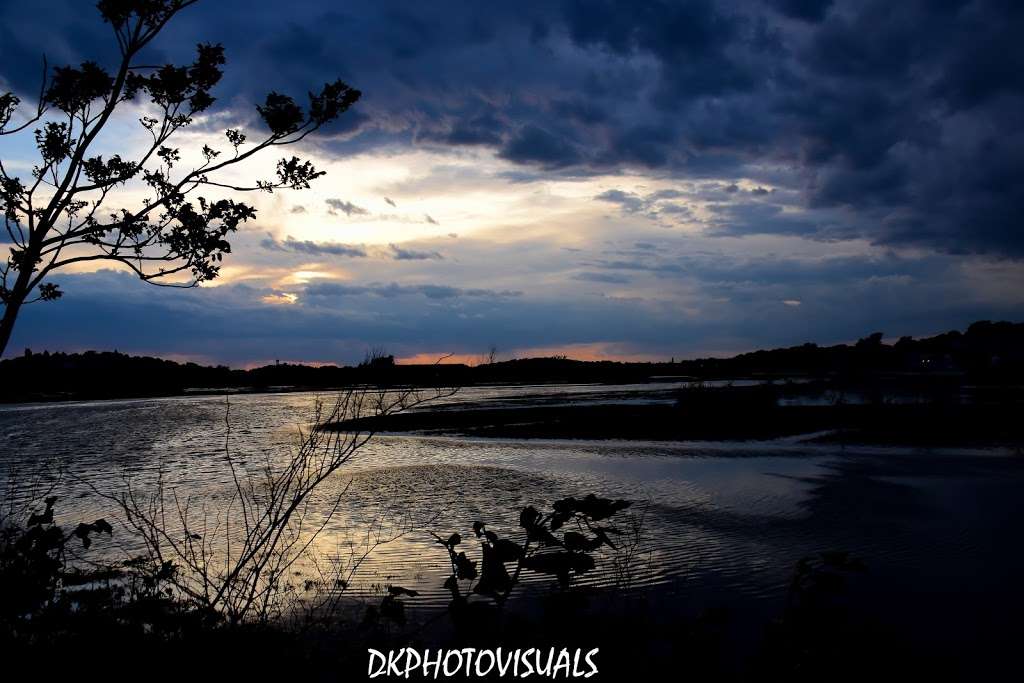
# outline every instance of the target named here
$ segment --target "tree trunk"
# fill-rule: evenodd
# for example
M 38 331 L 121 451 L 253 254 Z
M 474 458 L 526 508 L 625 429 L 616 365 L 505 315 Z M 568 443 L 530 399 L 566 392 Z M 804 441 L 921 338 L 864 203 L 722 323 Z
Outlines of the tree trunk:
M 0 323 L 0 358 L 2 358 L 9 342 L 20 309 L 28 295 L 28 288 L 32 275 L 32 270 L 25 272 L 19 271 L 19 275 L 13 289 L 9 292 L 2 319 Z
M 15 320 L 17 316 L 21 304 L 9 300 L 5 307 L 3 318 L 0 321 L 0 357 L 2 357 L 5 351 L 13 330 Z

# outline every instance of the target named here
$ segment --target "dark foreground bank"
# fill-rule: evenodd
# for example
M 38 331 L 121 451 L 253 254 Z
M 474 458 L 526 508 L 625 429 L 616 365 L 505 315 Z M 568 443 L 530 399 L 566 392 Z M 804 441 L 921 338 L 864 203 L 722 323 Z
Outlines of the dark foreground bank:
M 1014 448 L 1024 444 L 1024 423 L 1019 418 L 1024 406 L 1017 398 L 967 405 L 943 402 L 912 404 L 879 403 L 856 405 L 779 405 L 771 389 L 755 388 L 728 388 L 684 392 L 675 404 L 663 405 L 646 403 L 479 408 L 444 408 L 347 421 L 328 425 L 330 429 L 523 439 L 605 439 L 681 441 L 686 440 L 755 440 L 805 435 L 820 442 L 946 447 L 959 446 L 1005 446 Z

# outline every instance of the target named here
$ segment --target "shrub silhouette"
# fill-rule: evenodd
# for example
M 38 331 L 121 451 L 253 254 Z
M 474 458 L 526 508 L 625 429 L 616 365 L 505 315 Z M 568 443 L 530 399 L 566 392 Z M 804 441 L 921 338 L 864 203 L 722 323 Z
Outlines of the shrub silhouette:
M 521 543 L 500 536 L 480 521 L 473 522 L 473 534 L 480 544 L 481 560 L 473 560 L 459 547 L 464 542 L 460 533 L 453 533 L 446 539 L 435 534 L 436 543 L 444 547 L 449 555 L 452 572 L 442 586 L 452 594 L 450 607 L 454 614 L 462 611 L 471 595 L 484 596 L 500 606 L 510 597 L 524 570 L 554 577 L 563 591 L 570 587 L 572 579 L 595 568 L 594 552 L 603 546 L 616 547 L 611 537 L 623 533 L 616 527 L 600 524 L 631 505 L 630 501 L 609 499 L 590 494 L 580 499 L 570 497 L 555 501 L 550 512 L 542 513 L 532 506 L 525 507 L 520 511 L 519 524 L 526 536 Z M 514 563 L 514 568 L 510 574 L 508 566 Z
M 67 558 L 67 545 L 77 540 L 86 550 L 91 546 L 93 534 L 112 534 L 112 527 L 102 518 L 90 523 L 80 523 L 69 533 L 54 522 L 54 507 L 58 497 L 47 496 L 44 511 L 31 513 L 24 527 L 17 525 L 8 525 L 0 531 L 0 592 L 4 598 L 0 602 L 0 614 L 7 628 L 22 626 L 34 619 L 38 620 L 45 612 L 62 609 L 67 597 L 63 589 L 70 585 L 80 584 L 90 578 L 79 570 L 69 569 Z

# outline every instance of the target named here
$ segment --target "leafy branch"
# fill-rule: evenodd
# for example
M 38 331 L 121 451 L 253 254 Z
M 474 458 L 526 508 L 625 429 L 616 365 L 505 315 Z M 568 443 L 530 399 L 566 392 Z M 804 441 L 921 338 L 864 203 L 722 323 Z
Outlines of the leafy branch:
M 361 93 L 340 80 L 325 84 L 318 92 L 310 92 L 304 108 L 289 96 L 272 91 L 255 110 L 265 130 L 251 136 L 236 127 L 225 130 L 223 147 L 201 146 L 196 164 L 186 165 L 182 149 L 171 140 L 209 110 L 216 100 L 212 92 L 223 76 L 224 50 L 220 44 L 198 44 L 192 64 L 137 65 L 137 58 L 174 16 L 198 0 L 101 0 L 96 7 L 112 29 L 121 58 L 110 71 L 92 60 L 47 71 L 45 59 L 42 84 L 35 108 L 16 124 L 21 99 L 13 93 L 0 93 L 0 136 L 19 134 L 38 124 L 33 133 L 39 160 L 26 179 L 10 172 L 0 159 L 0 209 L 10 246 L 6 261 L 0 264 L 0 302 L 5 307 L 0 329 L 0 353 L 5 349 L 20 308 L 25 304 L 61 298 L 59 285 L 46 281 L 53 271 L 75 264 L 107 261 L 122 265 L 147 282 L 170 287 L 191 287 L 218 277 L 225 254 L 231 253 L 230 236 L 257 214 L 253 207 L 233 198 L 208 198 L 203 190 L 239 193 L 305 189 L 325 172 L 297 156 L 281 157 L 272 176 L 244 184 L 224 181 L 222 173 L 265 151 L 298 143 L 339 117 L 359 99 Z M 147 141 L 137 154 L 97 154 L 97 139 L 118 111 L 131 102 L 139 102 L 146 113 L 137 120 Z

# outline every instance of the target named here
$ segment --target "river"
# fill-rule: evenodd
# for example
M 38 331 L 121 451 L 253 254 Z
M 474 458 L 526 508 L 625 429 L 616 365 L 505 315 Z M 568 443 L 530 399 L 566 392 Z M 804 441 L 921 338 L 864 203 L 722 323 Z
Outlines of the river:
M 1009 451 L 856 447 L 805 443 L 800 437 L 760 442 L 666 442 L 501 440 L 411 435 L 377 435 L 316 493 L 323 506 L 341 491 L 343 503 L 315 544 L 324 557 L 351 557 L 362 546 L 368 526 L 405 533 L 373 550 L 354 577 L 350 593 L 367 596 L 389 582 L 420 591 L 412 609 L 428 611 L 444 606 L 448 594 L 440 587 L 449 570 L 446 554 L 430 534 L 462 533 L 468 545 L 473 521 L 480 520 L 501 534 L 517 534 L 518 511 L 525 505 L 543 506 L 558 498 L 592 493 L 635 502 L 621 523 L 641 533 L 629 577 L 613 571 L 610 555 L 585 580 L 586 584 L 652 593 L 674 609 L 691 612 L 718 603 L 741 605 L 752 613 L 771 615 L 780 606 L 794 563 L 802 556 L 825 550 L 848 550 L 869 567 L 871 600 L 909 630 L 963 647 L 965 640 L 989 645 L 1013 642 L 1003 624 L 1024 605 L 1018 585 L 1024 566 L 1019 540 L 1023 514 L 1024 458 Z M 279 461 L 295 442 L 297 430 L 306 427 L 318 394 L 278 393 L 220 396 L 0 406 L 0 469 L 13 482 L 4 497 L 23 495 L 42 472 L 62 472 L 56 521 L 69 524 L 118 515 L 92 491 L 117 492 L 128 479 L 143 490 L 161 471 L 169 487 L 205 502 L 229 499 L 233 486 L 224 448 L 246 468 Z M 669 400 L 668 388 L 581 386 L 472 388 L 444 400 L 468 406 L 600 401 Z M 105 557 L 128 556 L 140 547 L 117 526 L 112 538 L 98 540 L 93 552 Z M 526 588 L 547 586 L 551 577 L 526 576 Z

